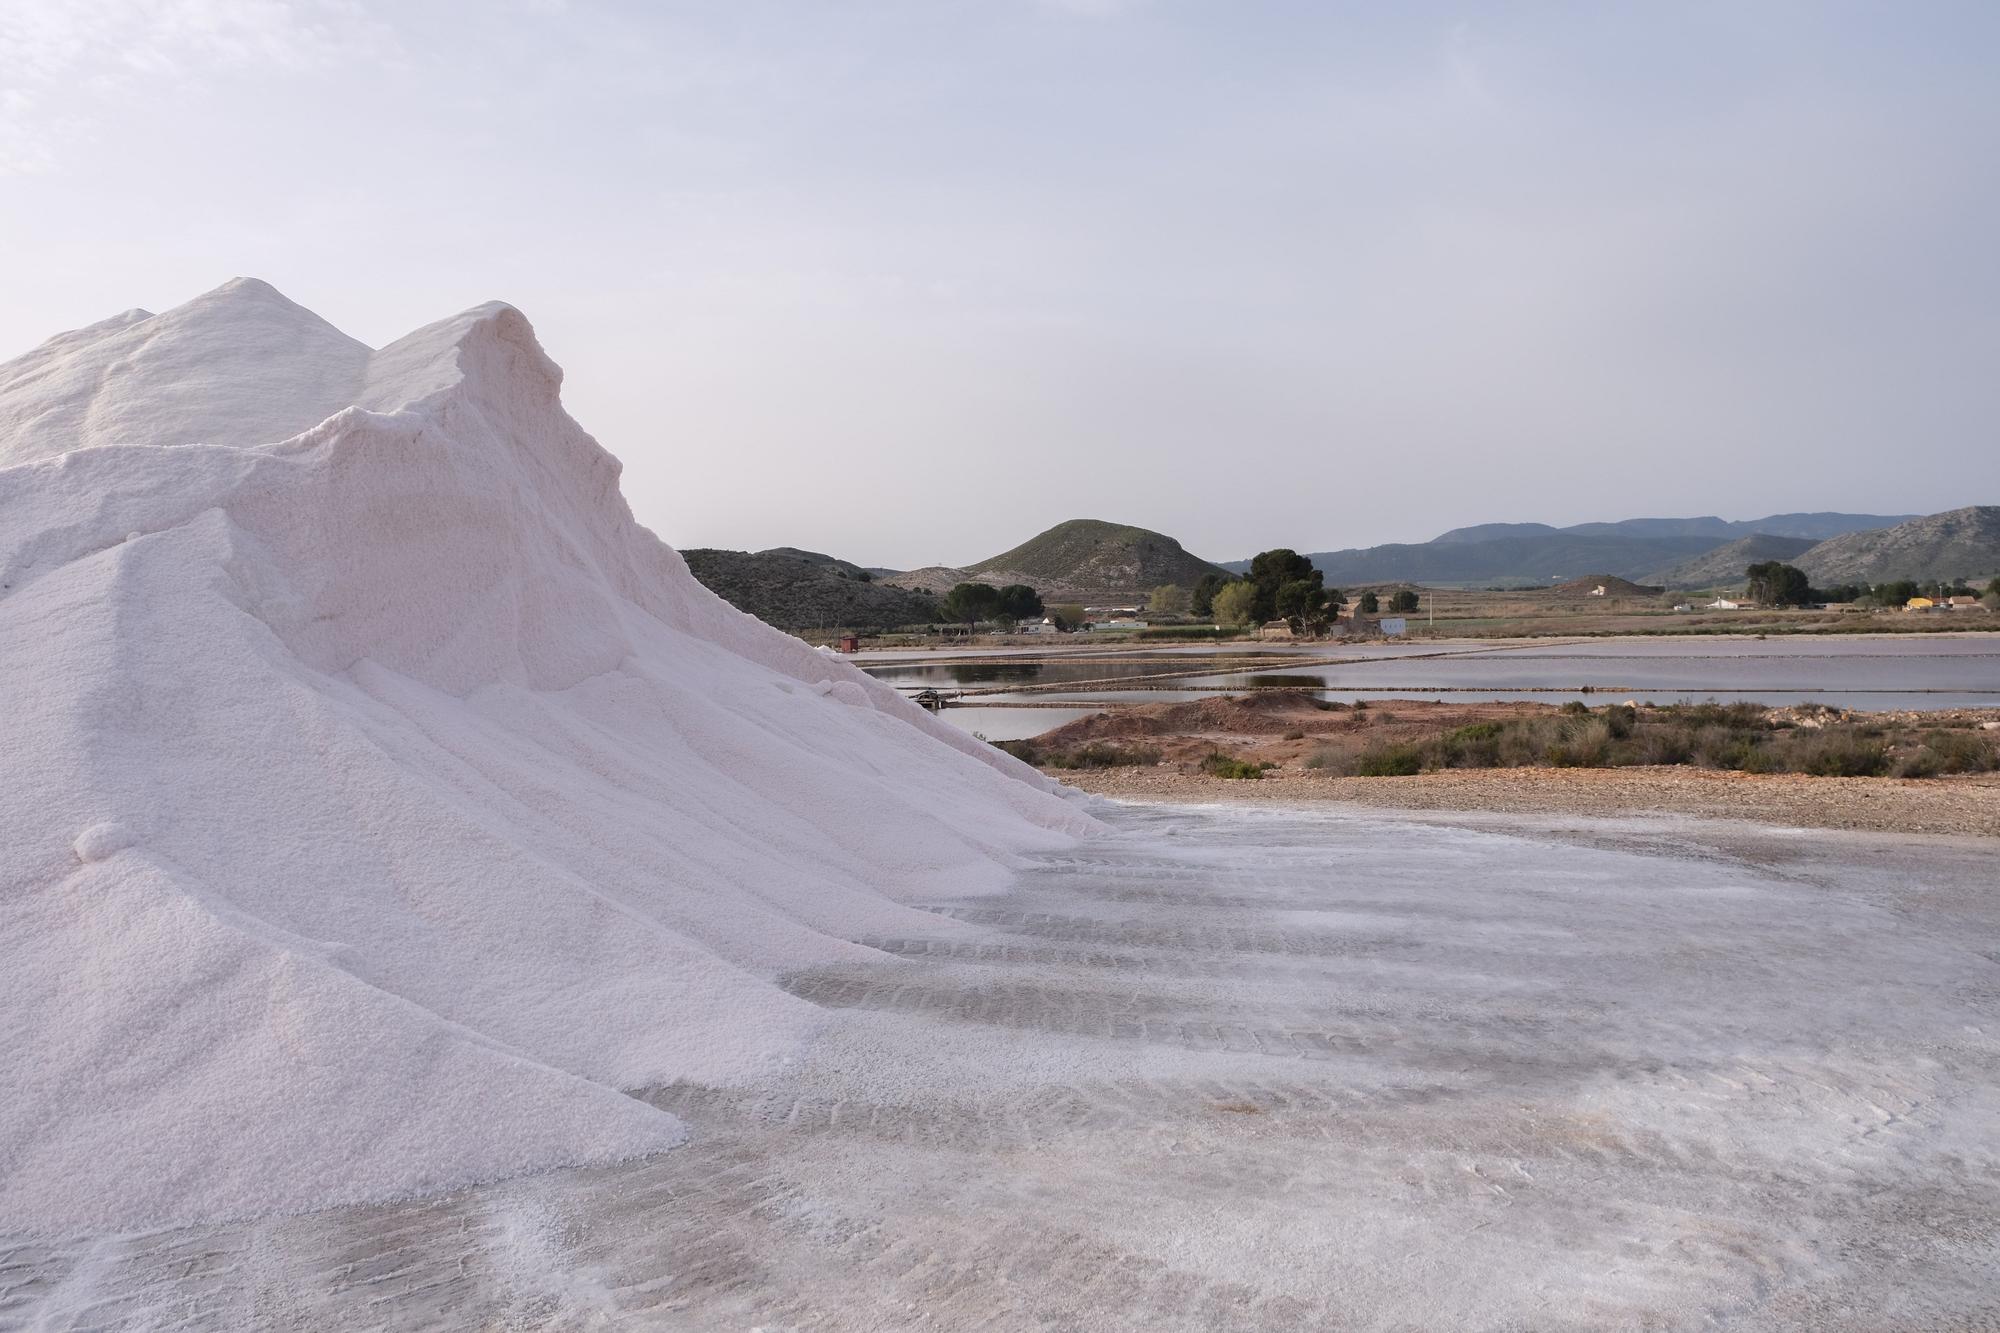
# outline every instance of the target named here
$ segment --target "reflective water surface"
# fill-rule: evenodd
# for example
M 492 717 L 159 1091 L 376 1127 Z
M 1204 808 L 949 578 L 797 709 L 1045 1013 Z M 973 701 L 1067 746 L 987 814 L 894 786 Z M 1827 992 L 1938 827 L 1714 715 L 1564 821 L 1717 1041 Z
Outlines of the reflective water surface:
M 1046 727 L 1000 721 L 995 715 L 1024 700 L 1094 705 L 1198 699 L 1210 693 L 1265 688 L 1309 688 L 1328 700 L 1454 697 L 1463 700 L 1604 701 L 1604 697 L 1652 702 L 1750 699 L 1775 705 L 1811 701 L 1867 710 L 2000 706 L 2000 634 L 1961 633 L 1952 635 L 1753 638 L 1706 637 L 1506 641 L 1414 641 L 1405 643 L 1205 646 L 1064 653 L 1036 649 L 981 657 L 965 650 L 920 658 L 862 658 L 856 665 L 909 693 L 928 688 L 978 705 L 978 724 L 954 715 L 971 709 L 946 708 L 943 715 L 995 739 L 1032 734 Z

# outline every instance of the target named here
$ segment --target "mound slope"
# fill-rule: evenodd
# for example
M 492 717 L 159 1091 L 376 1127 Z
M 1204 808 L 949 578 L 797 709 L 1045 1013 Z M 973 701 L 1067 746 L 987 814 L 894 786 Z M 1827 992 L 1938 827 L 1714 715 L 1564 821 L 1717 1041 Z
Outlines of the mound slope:
M 396 1196 L 553 1165 L 657 1151 L 679 1140 L 679 1122 L 620 1090 L 678 1080 L 727 1083 L 787 1057 L 822 1018 L 773 983 L 777 972 L 852 954 L 841 938 L 908 919 L 899 898 L 924 890 L 998 885 L 1018 852 L 1064 845 L 1095 825 L 1033 772 L 938 722 L 856 671 L 739 613 L 696 584 L 678 555 L 634 521 L 618 492 L 619 465 L 561 409 L 558 371 L 514 308 L 487 304 L 370 351 L 258 282 L 238 281 L 163 315 L 129 314 L 59 337 L 0 369 L 0 678 L 10 706 L 9 761 L 0 767 L 0 1085 L 0 1213 L 11 1231 L 126 1229 Z
M 1127 597 L 1167 584 L 1191 586 L 1206 574 L 1222 572 L 1219 567 L 1188 553 L 1174 538 L 1143 528 L 1081 518 L 1060 523 L 1017 547 L 974 566 L 974 572 L 990 581 L 1027 582 L 1048 596 Z
M 699 548 L 681 551 L 697 580 L 738 608 L 779 629 L 797 631 L 824 628 L 880 629 L 928 622 L 938 616 L 933 596 L 878 581 L 860 567 L 815 553 L 779 548 L 755 553 Z

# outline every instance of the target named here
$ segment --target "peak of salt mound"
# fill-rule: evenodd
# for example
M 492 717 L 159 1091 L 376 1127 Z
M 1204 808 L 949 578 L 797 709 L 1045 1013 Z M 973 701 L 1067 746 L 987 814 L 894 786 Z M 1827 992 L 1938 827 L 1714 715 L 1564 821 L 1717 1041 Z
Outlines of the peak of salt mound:
M 786 1057 L 830 1017 L 774 985 L 778 972 L 855 955 L 850 939 L 912 927 L 905 897 L 998 885 L 1016 854 L 1063 846 L 1095 825 L 1032 771 L 947 726 L 855 670 L 736 612 L 699 586 L 619 498 L 617 463 L 561 409 L 558 371 L 512 306 L 484 305 L 372 352 L 259 283 L 239 281 L 161 315 L 100 323 L 0 366 L 0 689 L 10 702 L 9 762 L 0 769 L 0 1087 L 0 1218 L 32 1232 L 122 1229 L 389 1197 L 554 1165 L 666 1149 L 682 1132 L 672 1117 L 620 1091 L 677 1080 L 738 1084 Z
M 75 449 L 114 445 L 169 446 L 202 443 L 243 447 L 283 440 L 357 400 L 371 351 L 259 280 L 238 278 L 167 312 L 135 319 L 121 316 L 54 339 L 0 370 L 0 464 L 18 463 Z

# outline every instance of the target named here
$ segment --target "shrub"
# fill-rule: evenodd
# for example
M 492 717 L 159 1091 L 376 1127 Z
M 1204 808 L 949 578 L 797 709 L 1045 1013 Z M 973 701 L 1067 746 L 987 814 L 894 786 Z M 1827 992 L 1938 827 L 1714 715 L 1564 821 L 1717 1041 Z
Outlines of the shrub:
M 1604 767 L 1608 762 L 1611 736 L 1609 729 L 1602 720 L 1577 721 L 1564 728 L 1563 736 L 1544 750 L 1545 760 L 1554 767 Z
M 1939 757 L 1927 746 L 1900 759 L 1893 770 L 1893 775 L 1902 778 L 1929 778 L 1937 776 L 1942 771 Z
M 1295 730 L 1284 732 L 1282 739 L 1289 741 L 1293 741 L 1304 740 L 1306 733 L 1302 730 Z
M 1213 752 L 1203 759 L 1201 768 L 1204 773 L 1214 777 L 1230 779 L 1260 779 L 1271 764 L 1238 759 L 1218 752 Z
M 1504 727 L 1498 739 L 1497 762 L 1502 766 L 1518 767 L 1543 763 L 1548 746 L 1559 741 L 1565 724 L 1557 719 L 1543 717 L 1512 722 Z
M 1572 700 L 1561 705 L 1560 712 L 1568 716 L 1576 716 L 1587 715 L 1590 711 L 1589 706 L 1580 701 Z
M 1918 756 L 1931 766 L 1931 772 L 1914 776 L 1929 776 L 1933 773 L 1955 774 L 1991 771 L 2000 765 L 2000 756 L 1993 743 L 1975 734 L 1934 731 L 1927 734 Z
M 1314 749 L 1304 760 L 1305 768 L 1312 770 L 1323 770 L 1335 764 L 1339 758 L 1339 752 L 1330 746 L 1321 746 Z
M 1672 765 L 1684 764 L 1693 757 L 1694 747 L 1690 736 L 1684 729 L 1669 727 L 1649 727 L 1642 730 L 1636 738 L 1632 753 L 1632 762 L 1643 764 Z
M 1031 765 L 1040 766 L 1042 759 L 1040 752 L 1034 741 L 1026 739 L 990 742 L 997 748 Z
M 1654 710 L 1662 720 L 1691 727 L 1722 726 L 1740 730 L 1764 730 L 1767 726 L 1765 705 L 1752 702 L 1740 702 L 1725 705 L 1711 701 L 1697 704 L 1673 704 Z
M 1785 756 L 1786 766 L 1795 771 L 1816 776 L 1876 776 L 1887 772 L 1889 767 L 1887 747 L 1878 741 L 1841 733 L 1801 736 L 1789 747 L 1790 753 Z
M 1407 744 L 1377 744 L 1369 747 L 1355 761 L 1354 772 L 1361 776 L 1405 776 L 1414 775 L 1422 771 L 1424 755 L 1420 747 Z
M 1500 766 L 1500 741 L 1507 728 L 1498 722 L 1481 722 L 1465 725 L 1445 734 L 1439 742 L 1444 766 L 1474 768 Z
M 1758 738 L 1724 725 L 1708 724 L 1693 728 L 1690 743 L 1693 756 L 1702 766 L 1723 770 L 1751 768 L 1751 757 L 1758 747 Z
M 1129 766 L 1150 766 L 1160 762 L 1161 752 L 1156 748 L 1141 746 L 1119 747 L 1100 741 L 1092 741 L 1071 751 L 1050 756 L 1049 765 L 1059 769 L 1087 769 Z

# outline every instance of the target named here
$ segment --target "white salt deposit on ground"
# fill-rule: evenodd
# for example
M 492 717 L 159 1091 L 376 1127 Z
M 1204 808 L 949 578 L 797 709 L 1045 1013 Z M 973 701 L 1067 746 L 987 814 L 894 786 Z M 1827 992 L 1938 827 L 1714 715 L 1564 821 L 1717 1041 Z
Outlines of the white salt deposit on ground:
M 619 1091 L 682 1079 L 727 1085 L 788 1060 L 822 1012 L 772 984 L 777 972 L 868 954 L 847 941 L 920 924 L 898 900 L 998 886 L 1013 856 L 1063 847 L 1095 823 L 1031 771 L 937 721 L 854 670 L 736 612 L 696 584 L 677 555 L 634 521 L 618 493 L 619 465 L 562 411 L 559 372 L 512 307 L 485 305 L 372 352 L 260 282 L 238 280 L 166 314 L 124 313 L 0 365 L 0 679 L 9 725 L 0 810 L 0 1231 L 74 1233 L 313 1208 L 670 1147 L 684 1132 L 676 1118 Z

